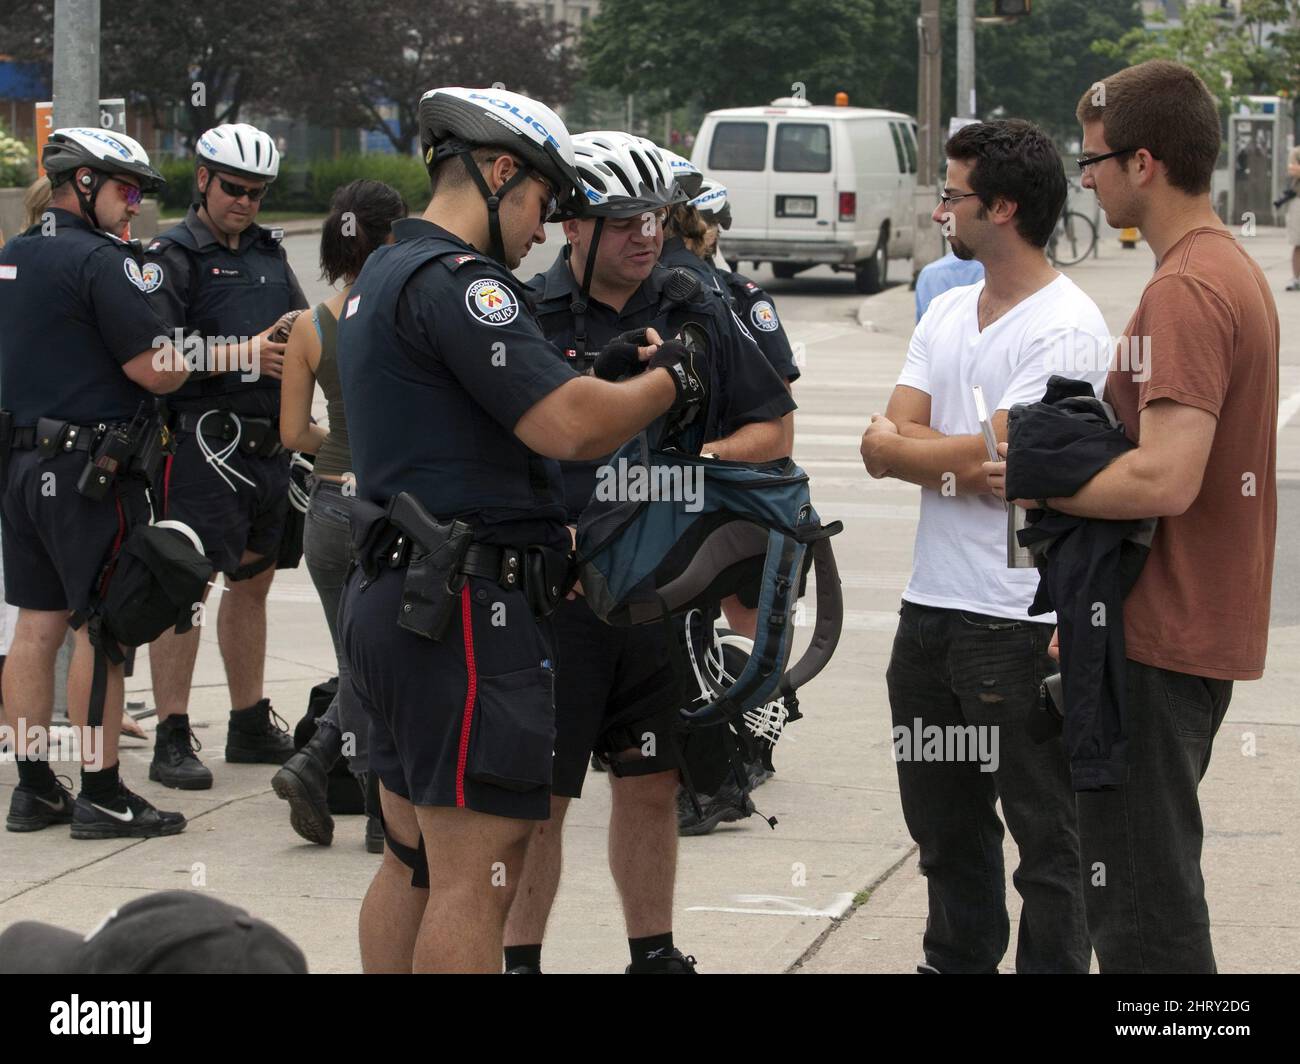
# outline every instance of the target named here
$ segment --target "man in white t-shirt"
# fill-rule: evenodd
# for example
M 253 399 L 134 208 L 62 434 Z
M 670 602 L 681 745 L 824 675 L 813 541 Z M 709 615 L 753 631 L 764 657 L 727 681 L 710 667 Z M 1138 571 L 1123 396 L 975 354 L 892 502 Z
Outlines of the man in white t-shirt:
M 1007 511 L 989 490 L 981 466 L 988 456 L 971 388 L 981 386 L 997 439 L 1005 441 L 1009 407 L 1041 399 L 1052 374 L 1087 379 L 1097 391 L 1105 381 L 1110 347 L 1105 322 L 1093 301 L 1048 263 L 1043 250 L 1066 199 L 1066 184 L 1059 156 L 1047 135 L 1025 121 L 1002 121 L 965 126 L 947 142 L 948 180 L 933 220 L 944 225 L 956 256 L 983 262 L 986 280 L 937 295 L 918 324 L 885 416 L 873 415 L 860 449 L 869 474 L 922 485 L 922 501 L 913 562 L 887 676 L 901 801 L 909 831 L 917 842 L 930 896 L 922 972 L 994 972 L 1010 942 L 998 800 L 1021 856 L 1012 878 L 1023 899 L 1016 960 L 1017 972 L 1087 972 L 1089 963 L 1074 797 L 1060 734 L 1046 734 L 1039 685 L 1056 668 L 1046 653 L 1055 619 L 1027 614 L 1039 580 L 1035 568 L 1007 568 Z

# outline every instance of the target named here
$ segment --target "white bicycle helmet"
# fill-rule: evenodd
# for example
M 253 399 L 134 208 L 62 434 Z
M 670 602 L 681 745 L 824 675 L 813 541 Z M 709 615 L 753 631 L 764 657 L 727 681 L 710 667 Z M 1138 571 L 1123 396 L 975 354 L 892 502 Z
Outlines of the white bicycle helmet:
M 525 165 L 545 177 L 556 191 L 557 205 L 562 205 L 583 189 L 574 166 L 573 143 L 562 119 L 548 106 L 520 94 L 501 89 L 442 87 L 425 92 L 419 103 L 418 112 L 421 145 L 426 165 L 431 170 L 446 158 L 476 147 L 499 147 L 519 157 Z
M 626 217 L 670 206 L 684 198 L 677 188 L 667 159 L 662 151 L 649 140 L 619 131 L 590 131 L 573 137 L 578 171 L 584 181 L 586 202 L 575 206 L 572 213 L 587 216 Z
M 706 178 L 698 195 L 689 201 L 689 205 L 699 211 L 710 224 L 717 224 L 723 229 L 729 229 L 732 221 L 726 187 L 715 181 Z
M 222 124 L 208 130 L 200 136 L 196 146 L 196 163 L 212 171 L 219 171 L 254 180 L 273 182 L 279 173 L 280 155 L 271 136 L 249 124 Z
M 699 195 L 704 181 L 704 174 L 690 161 L 670 150 L 661 148 L 660 151 L 669 161 L 671 172 L 684 192 L 687 199 L 693 198 Z
M 106 175 L 125 174 L 136 178 L 145 193 L 156 190 L 166 185 L 163 176 L 152 167 L 148 154 L 140 143 L 125 134 L 97 128 L 69 127 L 52 131 L 42 153 L 42 164 L 53 185 L 59 185 L 69 180 L 76 170 L 85 167 Z

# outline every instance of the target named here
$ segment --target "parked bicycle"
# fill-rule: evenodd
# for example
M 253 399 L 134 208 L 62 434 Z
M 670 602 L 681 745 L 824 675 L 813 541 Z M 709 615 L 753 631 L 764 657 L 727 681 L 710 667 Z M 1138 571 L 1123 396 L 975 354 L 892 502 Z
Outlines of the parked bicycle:
M 1092 219 L 1085 215 L 1068 209 L 1063 211 L 1051 236 L 1046 250 L 1049 259 L 1055 267 L 1071 266 L 1080 262 L 1093 252 L 1097 241 L 1097 229 Z M 1078 187 L 1071 182 L 1072 189 Z

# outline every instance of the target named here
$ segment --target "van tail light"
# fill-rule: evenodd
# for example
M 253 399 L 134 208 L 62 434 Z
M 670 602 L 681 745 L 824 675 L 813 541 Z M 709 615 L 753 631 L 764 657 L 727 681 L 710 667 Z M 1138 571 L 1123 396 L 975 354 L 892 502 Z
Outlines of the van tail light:
M 844 222 L 850 222 L 856 219 L 856 192 L 841 192 L 839 195 L 839 208 L 838 213 L 839 221 Z

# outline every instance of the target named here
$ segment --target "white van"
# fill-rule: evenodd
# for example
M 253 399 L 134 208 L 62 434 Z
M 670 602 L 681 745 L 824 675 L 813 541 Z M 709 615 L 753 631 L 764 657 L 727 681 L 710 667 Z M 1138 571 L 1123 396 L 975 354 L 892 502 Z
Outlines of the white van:
M 837 270 L 853 270 L 858 291 L 874 294 L 884 287 L 890 258 L 909 258 L 913 250 L 917 148 L 915 119 L 899 112 L 843 106 L 816 106 L 801 98 L 782 98 L 768 106 L 716 110 L 706 115 L 694 145 L 692 163 L 726 187 L 734 224 L 721 235 L 721 252 L 733 266 L 744 260 L 771 263 L 776 277 L 787 278 L 815 264 L 830 264 Z

